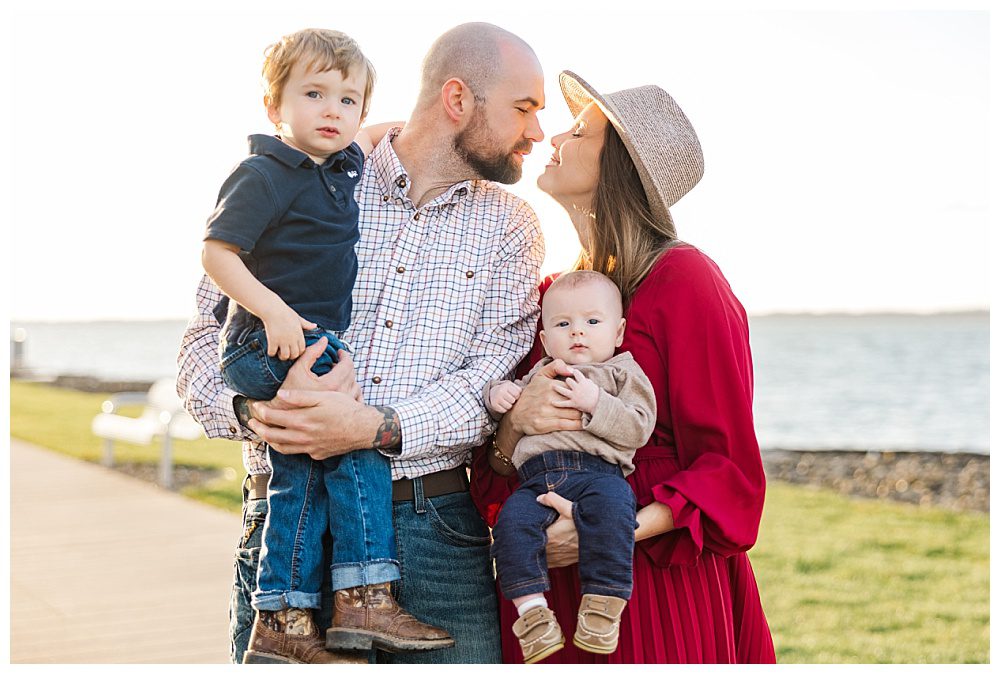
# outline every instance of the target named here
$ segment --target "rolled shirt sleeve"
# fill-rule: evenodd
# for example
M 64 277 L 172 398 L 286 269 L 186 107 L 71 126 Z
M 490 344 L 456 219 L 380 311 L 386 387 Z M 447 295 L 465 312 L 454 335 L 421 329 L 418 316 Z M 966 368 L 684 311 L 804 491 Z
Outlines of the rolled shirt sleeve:
M 196 312 L 189 322 L 183 336 L 177 360 L 178 367 L 177 392 L 184 402 L 184 407 L 193 418 L 200 423 L 209 438 L 222 438 L 232 440 L 256 440 L 256 435 L 239 423 L 233 408 L 233 398 L 237 393 L 225 386 L 219 365 L 219 335 L 221 327 L 214 311 L 223 295 L 208 276 L 203 275 L 196 292 Z

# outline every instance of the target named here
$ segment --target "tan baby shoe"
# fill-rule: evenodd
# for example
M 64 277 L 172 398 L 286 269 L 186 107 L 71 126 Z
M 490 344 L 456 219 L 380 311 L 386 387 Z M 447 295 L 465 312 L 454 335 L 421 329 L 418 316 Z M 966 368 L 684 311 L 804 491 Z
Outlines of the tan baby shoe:
M 574 645 L 583 650 L 599 654 L 610 654 L 618 648 L 620 617 L 628 601 L 621 598 L 591 594 L 584 594 L 580 606 L 574 638 Z
M 513 631 L 519 640 L 522 650 L 525 664 L 531 664 L 539 661 L 563 648 L 565 640 L 554 613 L 548 607 L 536 606 L 517 619 L 513 625 Z

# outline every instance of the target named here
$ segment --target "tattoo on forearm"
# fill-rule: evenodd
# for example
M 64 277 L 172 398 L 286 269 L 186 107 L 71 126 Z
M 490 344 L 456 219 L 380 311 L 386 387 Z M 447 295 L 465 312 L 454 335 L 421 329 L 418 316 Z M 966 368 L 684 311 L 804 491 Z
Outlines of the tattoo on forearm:
M 383 420 L 376 433 L 372 447 L 374 449 L 391 449 L 401 446 L 401 429 L 399 419 L 395 411 L 390 407 L 376 406 L 376 408 L 383 416 Z

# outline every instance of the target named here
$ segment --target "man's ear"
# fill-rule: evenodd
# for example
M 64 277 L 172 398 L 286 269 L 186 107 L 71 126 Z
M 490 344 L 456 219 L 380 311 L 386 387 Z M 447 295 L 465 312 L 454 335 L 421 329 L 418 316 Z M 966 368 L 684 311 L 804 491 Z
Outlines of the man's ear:
M 441 93 L 443 107 L 449 118 L 455 122 L 460 122 L 463 116 L 467 116 L 474 104 L 474 97 L 470 88 L 459 78 L 451 78 L 442 86 Z
M 623 343 L 625 324 L 626 326 L 626 319 L 622 318 L 618 327 L 615 346 L 620 347 Z

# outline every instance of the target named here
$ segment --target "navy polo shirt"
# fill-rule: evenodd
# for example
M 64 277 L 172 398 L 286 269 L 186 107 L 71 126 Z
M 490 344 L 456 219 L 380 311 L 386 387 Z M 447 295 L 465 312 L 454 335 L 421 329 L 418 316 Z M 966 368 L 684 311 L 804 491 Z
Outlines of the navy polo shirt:
M 320 166 L 308 156 L 273 136 L 255 134 L 249 137 L 250 156 L 236 167 L 221 188 L 215 210 L 208 220 L 205 239 L 216 239 L 240 246 L 242 257 L 251 273 L 304 318 L 327 330 L 342 331 L 350 325 L 351 295 L 357 272 L 357 260 L 354 247 L 359 238 L 358 221 L 359 210 L 353 194 L 361 175 L 365 155 L 356 143 L 332 155 Z

